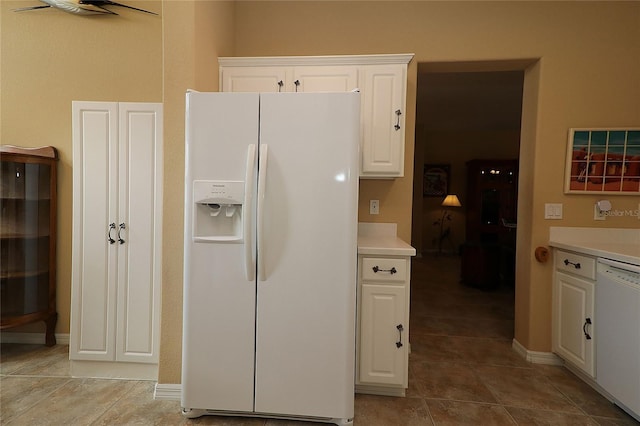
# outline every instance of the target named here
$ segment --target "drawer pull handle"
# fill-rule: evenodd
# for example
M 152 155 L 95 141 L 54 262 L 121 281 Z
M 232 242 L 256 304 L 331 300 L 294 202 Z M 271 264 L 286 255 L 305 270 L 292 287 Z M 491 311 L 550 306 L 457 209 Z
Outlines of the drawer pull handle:
M 393 267 L 390 269 L 380 269 L 377 265 L 372 268 L 372 271 L 373 269 L 374 273 L 381 272 L 390 272 L 388 273 L 393 274 L 397 273 L 397 271 L 395 267 Z
M 567 259 L 565 259 L 564 262 L 565 265 L 573 265 L 575 269 L 580 269 L 581 267 L 580 263 L 579 262 L 577 263 L 572 262 Z
M 397 348 L 401 348 L 403 346 L 402 339 L 402 333 L 404 329 L 402 324 L 398 324 L 396 327 L 399 332 L 399 341 L 397 342 L 396 343 Z
M 118 241 L 120 244 L 124 244 L 125 242 L 125 241 L 121 236 L 121 231 L 124 229 L 126 229 L 125 223 L 124 222 L 119 224 L 119 228 L 117 234 Z
M 590 318 L 586 318 L 585 321 L 585 323 L 583 325 L 583 332 L 587 341 L 592 339 L 591 337 L 586 330 L 587 325 L 591 325 L 592 323 Z
M 116 228 L 116 227 L 115 223 L 111 223 L 109 224 L 108 233 L 108 237 L 107 242 L 108 240 L 109 244 L 114 244 L 115 242 L 111 235 L 111 231 Z
M 396 117 L 397 115 L 397 120 L 395 126 L 394 124 L 394 129 L 397 131 L 401 128 L 400 123 L 400 116 L 402 113 L 400 109 L 399 109 L 395 111 Z

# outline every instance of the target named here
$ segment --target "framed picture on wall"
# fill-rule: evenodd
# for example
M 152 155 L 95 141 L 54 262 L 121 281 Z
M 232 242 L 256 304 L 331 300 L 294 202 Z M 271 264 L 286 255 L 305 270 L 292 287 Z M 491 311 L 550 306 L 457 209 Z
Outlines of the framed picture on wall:
M 569 130 L 566 167 L 565 172 L 565 193 L 591 194 L 608 193 L 623 195 L 640 195 L 640 128 L 605 128 L 583 129 L 574 128 Z
M 446 164 L 424 164 L 423 183 L 423 196 L 428 197 L 443 197 L 448 195 L 450 174 L 450 165 Z

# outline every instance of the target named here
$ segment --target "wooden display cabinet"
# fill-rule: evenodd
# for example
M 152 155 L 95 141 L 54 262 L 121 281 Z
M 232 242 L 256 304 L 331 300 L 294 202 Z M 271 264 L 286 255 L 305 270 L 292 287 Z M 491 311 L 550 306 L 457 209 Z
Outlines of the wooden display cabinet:
M 0 148 L 0 255 L 1 321 L 0 330 L 41 321 L 46 323 L 46 346 L 53 346 L 56 342 L 54 331 L 57 319 L 56 304 L 56 209 L 57 151 L 54 147 L 31 148 L 22 148 L 3 144 Z
M 515 256 L 518 176 L 518 160 L 499 160 L 483 159 L 467 161 L 466 227 L 466 238 L 461 251 L 461 282 L 474 286 L 488 289 L 496 287 L 501 283 L 512 284 L 515 279 Z

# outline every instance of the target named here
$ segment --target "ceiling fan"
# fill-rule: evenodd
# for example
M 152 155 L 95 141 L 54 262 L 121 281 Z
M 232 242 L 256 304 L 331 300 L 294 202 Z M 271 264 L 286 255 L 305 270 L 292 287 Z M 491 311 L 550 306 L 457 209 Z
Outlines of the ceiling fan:
M 109 15 L 119 15 L 103 6 L 118 6 L 150 14 L 157 15 L 157 13 L 114 2 L 110 0 L 39 0 L 46 4 L 42 5 L 15 9 L 13 10 L 17 12 L 52 7 L 67 12 L 80 15 L 94 15 L 98 14 Z

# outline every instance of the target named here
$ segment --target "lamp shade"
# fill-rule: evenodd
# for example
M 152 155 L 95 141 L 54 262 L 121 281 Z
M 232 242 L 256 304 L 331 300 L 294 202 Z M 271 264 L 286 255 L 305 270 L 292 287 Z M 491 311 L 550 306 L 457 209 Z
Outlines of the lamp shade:
M 455 194 L 450 194 L 446 196 L 441 205 L 447 207 L 461 207 L 461 204 L 458 198 Z

